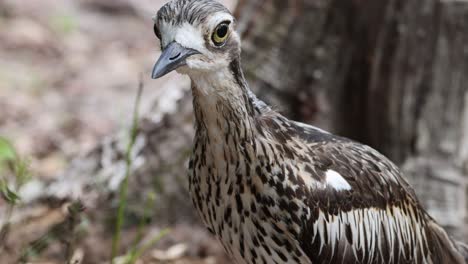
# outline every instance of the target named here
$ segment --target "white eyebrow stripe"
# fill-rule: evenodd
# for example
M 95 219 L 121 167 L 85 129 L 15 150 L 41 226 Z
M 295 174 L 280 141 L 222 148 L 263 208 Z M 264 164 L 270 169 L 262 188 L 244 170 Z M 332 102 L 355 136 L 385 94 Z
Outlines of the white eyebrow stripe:
M 211 27 L 213 29 L 220 23 L 224 21 L 230 21 L 232 20 L 232 16 L 229 14 L 223 12 L 219 12 L 209 17 L 207 21 L 208 23 Z
M 351 187 L 347 181 L 337 172 L 333 170 L 329 170 L 325 173 L 326 179 L 326 183 L 333 188 L 338 191 L 351 190 Z

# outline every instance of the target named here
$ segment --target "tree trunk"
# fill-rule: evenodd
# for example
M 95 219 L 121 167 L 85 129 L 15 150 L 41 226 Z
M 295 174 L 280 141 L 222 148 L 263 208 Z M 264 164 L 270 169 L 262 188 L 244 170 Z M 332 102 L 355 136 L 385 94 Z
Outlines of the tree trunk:
M 424 0 L 418 1 L 394 0 L 319 0 L 315 1 L 299 0 L 269 0 L 257 1 L 241 0 L 236 11 L 239 21 L 239 29 L 243 36 L 243 65 L 250 84 L 260 97 L 271 104 L 280 106 L 285 114 L 294 119 L 308 122 L 370 145 L 379 150 L 402 167 L 415 188 L 421 201 L 432 215 L 454 235 L 466 241 L 468 237 L 468 85 L 468 3 L 461 1 Z

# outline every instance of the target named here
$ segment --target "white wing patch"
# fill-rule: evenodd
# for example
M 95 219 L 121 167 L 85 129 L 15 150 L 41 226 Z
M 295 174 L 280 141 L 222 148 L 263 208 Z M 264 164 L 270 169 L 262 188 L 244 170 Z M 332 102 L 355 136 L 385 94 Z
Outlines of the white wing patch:
M 326 173 L 326 184 L 334 188 L 335 190 L 340 191 L 351 190 L 351 187 L 347 181 L 337 172 L 333 170 L 328 170 Z

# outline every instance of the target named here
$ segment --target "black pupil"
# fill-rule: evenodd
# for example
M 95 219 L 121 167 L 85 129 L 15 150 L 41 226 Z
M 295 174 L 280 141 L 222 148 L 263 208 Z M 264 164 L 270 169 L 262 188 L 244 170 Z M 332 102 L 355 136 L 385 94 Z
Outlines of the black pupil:
M 222 25 L 217 29 L 217 33 L 218 37 L 223 38 L 227 35 L 228 30 L 228 26 L 226 25 Z

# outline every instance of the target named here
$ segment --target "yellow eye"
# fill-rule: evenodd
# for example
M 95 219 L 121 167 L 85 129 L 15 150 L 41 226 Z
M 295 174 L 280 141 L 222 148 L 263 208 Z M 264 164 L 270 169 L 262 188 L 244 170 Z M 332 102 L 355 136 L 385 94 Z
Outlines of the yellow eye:
M 229 23 L 227 22 L 223 22 L 217 26 L 213 33 L 212 38 L 213 41 L 215 45 L 220 46 L 224 44 L 229 34 Z

